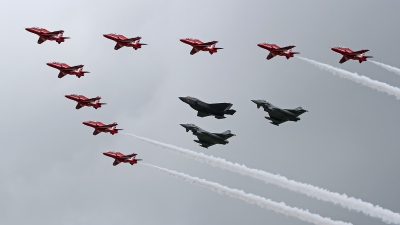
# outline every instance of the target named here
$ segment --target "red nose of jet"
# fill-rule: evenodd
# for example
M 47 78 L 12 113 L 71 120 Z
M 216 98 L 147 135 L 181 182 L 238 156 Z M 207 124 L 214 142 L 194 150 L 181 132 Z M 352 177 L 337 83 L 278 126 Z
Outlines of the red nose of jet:
M 181 42 L 188 44 L 190 42 L 186 39 L 180 39 Z
M 86 122 L 81 122 L 85 125 L 90 126 L 90 122 L 84 121 Z

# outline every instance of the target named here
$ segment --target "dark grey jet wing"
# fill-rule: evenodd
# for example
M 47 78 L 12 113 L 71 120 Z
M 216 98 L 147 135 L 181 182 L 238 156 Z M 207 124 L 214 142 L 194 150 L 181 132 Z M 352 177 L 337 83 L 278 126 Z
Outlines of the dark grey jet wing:
M 232 104 L 228 103 L 215 103 L 213 104 L 208 104 L 210 107 L 220 111 L 223 111 L 231 108 L 232 106 Z
M 199 111 L 197 115 L 199 117 L 206 117 L 211 115 L 203 112 L 201 112 Z
M 282 118 L 280 113 L 272 112 L 268 112 L 268 113 L 270 117 L 269 118 L 265 117 L 270 120 L 272 124 L 277 125 L 277 126 L 282 123 L 289 121 L 287 120 Z
M 201 137 L 198 137 L 198 142 L 196 139 L 195 142 L 199 143 L 201 147 L 207 148 L 211 146 L 215 145 L 215 143 L 208 142 L 207 140 L 201 139 Z

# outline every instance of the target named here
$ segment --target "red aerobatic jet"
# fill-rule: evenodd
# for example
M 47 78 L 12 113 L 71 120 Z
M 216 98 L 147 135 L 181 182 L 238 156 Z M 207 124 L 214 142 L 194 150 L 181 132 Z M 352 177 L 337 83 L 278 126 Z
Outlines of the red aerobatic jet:
M 127 155 L 123 155 L 125 154 L 118 152 L 114 152 L 110 151 L 108 152 L 104 152 L 103 154 L 107 156 L 115 159 L 114 163 L 113 161 L 113 166 L 115 166 L 122 162 L 125 163 L 129 163 L 132 165 L 138 163 L 136 162 L 143 160 L 141 159 L 137 159 L 135 158 L 137 154 L 135 153 L 134 153 Z
M 259 43 L 258 46 L 269 51 L 271 51 L 270 52 L 266 59 L 269 60 L 276 56 L 277 55 L 281 56 L 285 56 L 288 59 L 295 56 L 293 55 L 295 54 L 301 54 L 298 52 L 292 52 L 292 48 L 296 47 L 294 45 L 283 47 L 279 47 L 279 46 L 275 44 L 265 43 Z
M 83 106 L 92 107 L 96 109 L 99 108 L 101 108 L 101 106 L 107 104 L 105 103 L 100 103 L 101 96 L 98 96 L 94 98 L 90 98 L 90 99 L 85 96 L 81 95 L 71 94 L 69 95 L 65 95 L 66 98 L 73 100 L 77 102 L 76 109 L 79 109 L 83 107 Z
M 364 61 L 367 61 L 367 58 L 374 58 L 371 56 L 364 56 L 364 53 L 370 51 L 366 49 L 355 51 L 355 52 L 349 48 L 343 47 L 334 47 L 330 49 L 332 50 L 343 55 L 343 56 L 339 62 L 341 64 L 345 62 L 350 59 L 354 60 L 358 60 L 360 64 L 361 63 Z
M 65 39 L 71 39 L 68 37 L 63 37 L 64 30 L 55 31 L 51 32 L 43 28 L 33 27 L 31 28 L 25 28 L 26 30 L 39 36 L 38 42 L 36 43 L 41 44 L 47 40 L 51 41 L 55 41 L 59 44 L 65 41 Z
M 116 126 L 119 125 L 115 122 L 111 124 L 106 125 L 101 122 L 91 121 L 84 121 L 83 124 L 94 128 L 95 129 L 93 133 L 93 135 L 96 135 L 100 133 L 101 132 L 110 133 L 113 135 L 117 133 L 118 133 L 119 130 L 124 130 L 122 129 L 117 129 Z
M 82 71 L 84 65 L 79 65 L 70 67 L 69 65 L 65 63 L 55 62 L 50 62 L 46 64 L 49 66 L 57 69 L 61 71 L 60 72 L 58 76 L 58 78 L 61 78 L 68 74 L 71 75 L 76 75 L 79 79 L 82 75 L 83 77 L 85 73 L 91 73 L 87 71 Z
M 113 48 L 116 50 L 120 49 L 122 47 L 132 47 L 136 50 L 140 48 L 141 48 L 142 45 L 148 45 L 140 42 L 141 37 L 139 36 L 133 38 L 129 38 L 129 39 L 123 35 L 118 34 L 114 34 L 110 33 L 111 34 L 104 34 L 103 36 L 116 42 L 117 42 L 115 47 Z
M 218 41 L 213 41 L 204 43 L 201 41 L 197 39 L 186 38 L 184 39 L 180 39 L 180 41 L 193 47 L 190 53 L 192 55 L 200 51 L 208 51 L 212 56 L 212 54 L 217 52 L 218 49 L 224 49 L 222 48 L 215 47 L 216 43 L 218 43 Z

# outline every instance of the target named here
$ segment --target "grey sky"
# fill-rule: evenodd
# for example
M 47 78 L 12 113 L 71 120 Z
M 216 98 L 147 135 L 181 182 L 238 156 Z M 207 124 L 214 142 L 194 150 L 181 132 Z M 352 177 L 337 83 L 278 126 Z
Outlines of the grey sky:
M 400 87 L 400 77 L 371 63 L 350 61 L 340 66 L 340 55 L 330 50 L 332 46 L 342 45 L 357 49 L 368 48 L 376 61 L 399 67 L 398 57 L 400 33 L 398 27 L 400 2 L 396 1 L 293 1 L 79 1 L 0 1 L 1 38 L 0 42 L 2 77 L 0 87 L 1 115 L 0 224 L 122 224 L 286 224 L 307 224 L 296 219 L 277 214 L 178 180 L 145 166 L 122 164 L 113 168 L 112 159 L 101 155 L 105 151 L 136 152 L 145 162 L 203 178 L 294 206 L 310 210 L 323 216 L 356 224 L 385 224 L 378 220 L 246 177 L 196 162 L 121 134 L 92 136 L 92 129 L 81 124 L 84 120 L 116 121 L 124 131 L 226 159 L 334 191 L 351 195 L 400 213 L 398 146 L 400 103 L 395 98 L 323 71 L 298 59 L 277 57 L 269 61 L 265 59 L 268 52 L 256 46 L 260 41 L 285 45 L 294 44 L 302 56 Z M 188 94 L 207 102 L 231 102 L 237 113 L 223 120 L 196 117 L 196 113 L 177 98 Z M 278 127 L 269 124 L 265 112 L 255 106 L 251 99 L 264 99 L 279 107 L 292 108 L 300 106 L 309 111 L 296 123 L 288 122 Z M 229 129 L 238 136 L 229 139 L 229 145 L 203 149 L 194 142 L 195 137 L 181 128 L 180 123 L 193 123 L 211 132 L 221 132 Z M 38 37 L 23 29 L 32 25 L 54 30 L 63 29 L 70 39 L 60 45 L 54 42 L 36 43 Z M 198 38 L 204 41 L 219 40 L 218 46 L 225 48 L 214 55 L 202 52 L 193 56 L 189 55 L 191 48 L 177 40 L 186 37 Z M 148 45 L 137 51 L 125 48 L 113 50 L 115 43 L 101 36 L 113 32 L 131 37 L 140 35 Z M 70 76 L 57 79 L 58 71 L 44 64 L 51 61 L 61 61 L 71 65 L 84 64 L 91 73 L 80 79 Z M 75 111 L 75 104 L 63 96 L 72 93 L 102 97 L 108 104 L 100 109 L 84 108 Z

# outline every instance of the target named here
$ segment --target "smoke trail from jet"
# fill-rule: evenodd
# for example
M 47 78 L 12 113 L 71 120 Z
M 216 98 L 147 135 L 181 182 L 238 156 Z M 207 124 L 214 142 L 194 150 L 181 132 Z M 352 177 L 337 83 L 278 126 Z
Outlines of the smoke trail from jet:
M 400 89 L 398 88 L 379 81 L 373 80 L 365 76 L 343 70 L 329 65 L 305 58 L 301 57 L 296 57 L 318 67 L 319 68 L 340 76 L 340 77 L 349 79 L 357 83 L 359 83 L 369 87 L 376 90 L 383 92 L 385 92 L 390 95 L 394 95 L 397 99 L 400 99 Z
M 382 63 L 370 60 L 368 61 L 371 62 L 379 66 L 380 66 L 385 69 L 391 72 L 393 72 L 397 74 L 398 75 L 400 75 L 400 69 L 395 67 L 390 66 Z
M 323 217 L 317 214 L 310 213 L 306 210 L 300 209 L 295 207 L 291 207 L 282 202 L 278 203 L 268 199 L 236 189 L 232 189 L 217 183 L 208 181 L 197 177 L 193 177 L 186 174 L 148 164 L 140 163 L 154 168 L 155 168 L 167 174 L 180 179 L 209 189 L 218 193 L 227 195 L 231 197 L 240 199 L 248 203 L 257 205 L 265 209 L 272 210 L 278 213 L 281 213 L 285 215 L 295 217 L 303 221 L 309 222 L 318 225 L 351 225 L 351 223 L 344 222 L 340 221 L 335 221 L 329 218 Z
M 304 194 L 310 197 L 340 205 L 345 208 L 363 213 L 372 217 L 380 218 L 385 222 L 390 224 L 391 223 L 400 224 L 400 214 L 390 211 L 392 210 L 385 209 L 377 205 L 376 206 L 372 204 L 353 197 L 349 197 L 345 194 L 341 194 L 317 187 L 312 185 L 299 182 L 292 180 L 280 175 L 276 175 L 265 171 L 249 168 L 244 165 L 227 161 L 224 159 L 211 156 L 163 143 L 135 135 L 124 133 L 124 134 L 129 135 L 146 142 L 172 151 L 183 155 L 192 159 L 228 170 L 273 184 L 292 191 Z

